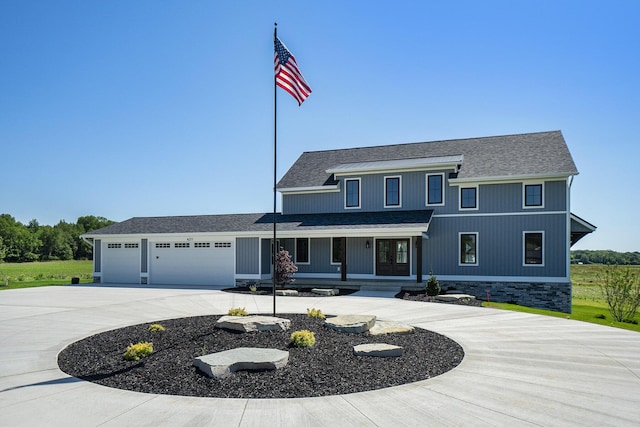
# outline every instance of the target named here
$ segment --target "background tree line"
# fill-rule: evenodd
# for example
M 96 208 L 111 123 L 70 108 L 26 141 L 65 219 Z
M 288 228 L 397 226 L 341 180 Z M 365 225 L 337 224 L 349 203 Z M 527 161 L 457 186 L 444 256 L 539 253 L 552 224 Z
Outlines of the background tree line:
M 54 226 L 40 225 L 36 219 L 31 220 L 27 225 L 21 223 L 8 214 L 0 214 L 0 262 L 24 262 L 37 261 L 83 259 L 92 259 L 92 247 L 79 237 L 84 233 L 110 225 L 116 222 L 99 216 L 81 216 L 76 223 L 68 223 L 62 220 Z
M 640 265 L 640 252 L 617 252 L 609 250 L 575 250 L 571 252 L 571 262 L 574 263 L 615 265 Z

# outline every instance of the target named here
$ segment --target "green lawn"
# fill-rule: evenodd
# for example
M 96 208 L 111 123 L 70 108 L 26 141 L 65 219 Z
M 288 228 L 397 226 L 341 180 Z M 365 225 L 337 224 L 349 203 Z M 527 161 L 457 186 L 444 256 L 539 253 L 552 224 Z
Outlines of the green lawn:
M 71 278 L 76 277 L 80 278 L 80 283 L 92 283 L 92 261 L 74 261 L 56 261 L 24 263 L 0 263 L 0 290 L 5 289 L 13 289 L 31 287 L 57 285 L 67 285 L 71 283 Z M 4 286 L 7 276 L 9 279 L 9 287 Z

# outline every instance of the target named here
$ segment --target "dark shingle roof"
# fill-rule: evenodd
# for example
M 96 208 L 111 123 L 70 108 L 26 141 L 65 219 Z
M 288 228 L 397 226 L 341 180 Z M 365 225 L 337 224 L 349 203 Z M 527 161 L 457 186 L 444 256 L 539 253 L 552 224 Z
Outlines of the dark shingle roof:
M 174 233 L 211 233 L 268 232 L 273 230 L 273 213 L 257 213 L 255 214 L 205 215 L 195 216 L 145 217 L 135 217 L 85 234 L 86 238 L 107 235 L 140 235 Z M 366 212 L 357 212 L 326 214 L 277 215 L 278 231 L 318 231 L 338 229 L 360 229 L 413 227 L 427 229 L 433 210 L 421 210 L 419 211 Z
M 415 143 L 334 150 L 310 152 L 304 152 L 279 182 L 277 188 L 315 187 L 329 183 L 332 177 L 326 170 L 338 165 L 350 163 L 460 155 L 465 156 L 458 177 L 460 179 L 487 179 L 505 177 L 564 175 L 568 176 L 577 174 L 577 170 L 560 130 L 547 132 Z

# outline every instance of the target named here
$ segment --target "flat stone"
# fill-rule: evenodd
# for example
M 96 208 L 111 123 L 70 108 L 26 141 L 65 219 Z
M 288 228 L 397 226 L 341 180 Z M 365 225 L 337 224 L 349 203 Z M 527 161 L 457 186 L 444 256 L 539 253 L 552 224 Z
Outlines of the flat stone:
M 298 295 L 298 291 L 297 290 L 289 289 L 279 289 L 281 290 L 276 290 L 276 296 L 296 296 Z
M 256 315 L 254 316 L 223 316 L 216 322 L 216 327 L 226 329 L 244 332 L 277 331 L 287 331 L 290 327 L 291 321 L 287 319 L 270 316 L 262 316 Z
M 276 349 L 262 348 L 241 347 L 195 358 L 193 364 L 208 376 L 214 378 L 224 378 L 239 370 L 273 370 L 278 369 L 286 365 L 288 361 L 289 352 Z
M 463 299 L 467 299 L 474 300 L 476 299 L 475 296 L 470 295 L 466 294 L 442 294 L 444 295 L 439 295 L 435 296 L 436 301 L 437 300 L 444 301 L 455 301 Z
M 337 331 L 347 333 L 361 333 L 370 330 L 376 322 L 376 316 L 372 315 L 341 315 L 335 317 L 329 318 L 325 320 L 325 325 Z
M 310 291 L 313 293 L 326 296 L 334 296 L 339 294 L 339 289 L 328 289 L 318 288 L 314 288 Z
M 354 354 L 358 356 L 379 357 L 398 357 L 402 356 L 403 352 L 403 347 L 382 343 L 374 343 L 372 344 L 363 344 L 354 346 Z
M 380 335 L 396 333 L 413 333 L 415 329 L 413 326 L 408 325 L 396 322 L 376 321 L 375 324 L 368 332 L 372 335 Z

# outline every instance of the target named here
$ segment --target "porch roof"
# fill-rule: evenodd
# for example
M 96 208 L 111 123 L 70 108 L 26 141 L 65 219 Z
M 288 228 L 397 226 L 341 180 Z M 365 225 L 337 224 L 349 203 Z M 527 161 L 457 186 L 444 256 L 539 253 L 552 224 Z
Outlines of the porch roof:
M 113 225 L 86 233 L 84 237 L 95 238 L 102 236 L 129 235 L 172 234 L 217 233 L 222 234 L 266 234 L 273 231 L 273 213 L 268 213 L 248 214 L 178 216 L 156 217 L 135 217 Z M 277 214 L 277 232 L 294 234 L 314 232 L 328 234 L 334 232 L 361 231 L 382 232 L 386 230 L 427 232 L 434 210 L 423 210 L 397 211 L 332 213 L 287 215 Z

